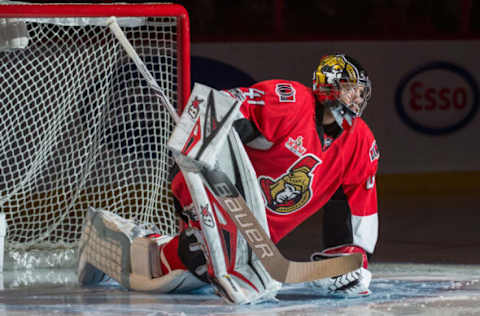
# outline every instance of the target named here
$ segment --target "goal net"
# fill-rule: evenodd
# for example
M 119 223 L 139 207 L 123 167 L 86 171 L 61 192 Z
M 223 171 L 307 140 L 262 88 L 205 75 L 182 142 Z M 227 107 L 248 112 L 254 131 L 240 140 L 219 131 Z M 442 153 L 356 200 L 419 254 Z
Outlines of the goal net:
M 6 242 L 7 251 L 31 251 L 37 249 L 74 249 L 79 239 L 83 220 L 88 207 L 103 208 L 141 223 L 155 224 L 164 234 L 174 234 L 177 229 L 168 177 L 168 173 L 173 161 L 165 145 L 173 127 L 173 122 L 162 104 L 144 82 L 136 68 L 106 25 L 106 18 L 117 15 L 119 24 L 173 105 L 182 108 L 190 89 L 188 15 L 182 6 L 170 4 L 41 5 L 0 4 L 0 213 L 5 213 L 8 227 Z

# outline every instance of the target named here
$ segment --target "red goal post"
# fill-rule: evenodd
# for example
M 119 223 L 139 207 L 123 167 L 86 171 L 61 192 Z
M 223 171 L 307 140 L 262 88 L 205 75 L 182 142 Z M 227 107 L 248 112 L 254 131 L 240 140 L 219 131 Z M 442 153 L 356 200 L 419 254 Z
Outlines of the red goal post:
M 8 229 L 6 239 L 7 251 L 21 251 L 40 248 L 57 249 L 74 249 L 77 244 L 85 211 L 89 207 L 104 208 L 142 223 L 154 224 L 165 234 L 175 234 L 177 227 L 168 180 L 168 171 L 173 161 L 165 146 L 173 127 L 173 122 L 157 98 L 142 81 L 135 68 L 106 25 L 106 19 L 115 15 L 127 36 L 174 106 L 180 112 L 190 95 L 190 42 L 188 13 L 182 5 L 161 3 L 157 4 L 14 4 L 0 2 L 0 34 L 11 33 L 14 39 L 0 35 L 0 109 L 3 114 L 0 123 L 0 213 L 5 213 Z

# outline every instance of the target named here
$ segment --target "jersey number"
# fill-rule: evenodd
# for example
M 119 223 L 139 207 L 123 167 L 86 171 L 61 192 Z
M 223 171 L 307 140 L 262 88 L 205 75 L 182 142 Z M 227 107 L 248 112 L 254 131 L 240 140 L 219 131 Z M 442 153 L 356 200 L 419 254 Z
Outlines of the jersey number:
M 262 99 L 265 94 L 265 92 L 258 89 L 253 88 L 249 88 L 248 91 L 243 92 L 243 95 L 247 98 L 247 102 L 250 104 L 263 105 L 265 104 L 263 99 L 262 101 Z

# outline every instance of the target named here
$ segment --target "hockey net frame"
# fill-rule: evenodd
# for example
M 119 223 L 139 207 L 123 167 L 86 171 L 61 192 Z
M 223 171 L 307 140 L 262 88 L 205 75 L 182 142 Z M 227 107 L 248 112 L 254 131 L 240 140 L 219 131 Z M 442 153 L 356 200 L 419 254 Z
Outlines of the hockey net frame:
M 168 178 L 168 169 L 174 163 L 166 147 L 166 142 L 175 124 L 149 88 L 145 87 L 131 62 L 105 24 L 108 17 L 116 16 L 138 52 L 177 110 L 181 112 L 190 92 L 190 43 L 188 14 L 182 6 L 174 4 L 24 4 L 0 3 L 0 20 L 27 23 L 28 32 L 38 27 L 47 35 L 40 39 L 31 34 L 26 47 L 0 51 L 0 76 L 2 80 L 0 94 L 2 113 L 9 113 L 0 117 L 0 178 L 0 211 L 6 214 L 8 229 L 6 239 L 7 257 L 14 265 L 28 267 L 35 261 L 41 261 L 40 266 L 56 265 L 72 256 L 81 232 L 81 226 L 88 207 L 104 208 L 141 223 L 158 227 L 163 234 L 172 235 L 178 230 Z M 46 249 L 53 255 L 42 259 L 32 257 L 33 252 Z M 89 87 L 85 82 L 87 77 L 94 75 Z M 71 59 L 66 58 L 69 53 L 82 55 Z M 35 67 L 47 68 L 40 73 L 36 72 Z M 34 79 L 23 78 L 26 83 L 19 84 L 23 75 Z M 38 54 L 42 49 L 52 54 Z M 62 44 L 62 36 L 67 36 L 68 40 Z M 29 62 L 33 55 L 37 64 Z M 67 73 L 70 67 L 75 71 L 71 74 Z M 85 31 L 73 31 L 77 27 Z

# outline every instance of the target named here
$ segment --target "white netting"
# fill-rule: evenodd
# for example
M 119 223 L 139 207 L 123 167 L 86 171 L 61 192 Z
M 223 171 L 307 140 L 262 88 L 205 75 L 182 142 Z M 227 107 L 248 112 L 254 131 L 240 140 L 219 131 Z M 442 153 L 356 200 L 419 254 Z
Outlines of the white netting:
M 136 69 L 107 27 L 93 25 L 73 26 L 45 23 L 26 22 L 28 33 L 28 44 L 26 48 L 0 52 L 0 212 L 5 212 L 8 224 L 7 247 L 11 249 L 74 247 L 79 237 L 82 221 L 88 206 L 107 209 L 124 217 L 155 224 L 166 234 L 174 234 L 177 228 L 168 184 L 168 171 L 172 161 L 165 146 L 173 124 L 167 112 L 142 81 Z M 151 17 L 141 26 L 122 26 L 124 31 L 171 101 L 176 106 L 178 90 L 177 29 L 176 17 Z

